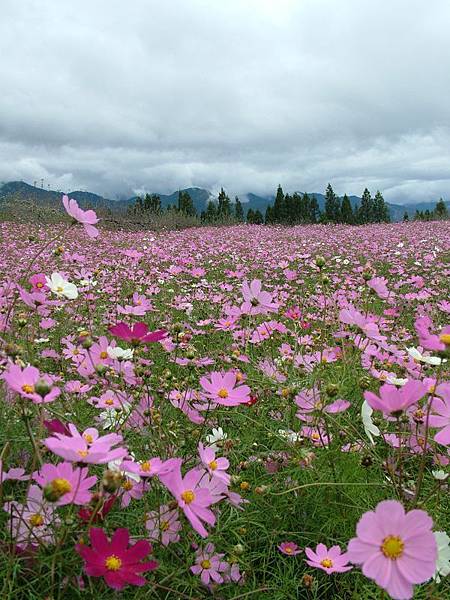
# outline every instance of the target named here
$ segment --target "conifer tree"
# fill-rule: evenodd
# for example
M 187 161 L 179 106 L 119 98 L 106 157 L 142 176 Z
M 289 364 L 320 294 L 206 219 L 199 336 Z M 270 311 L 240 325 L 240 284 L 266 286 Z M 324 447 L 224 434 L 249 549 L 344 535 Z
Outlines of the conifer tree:
M 279 185 L 277 191 L 275 201 L 273 207 L 273 223 L 281 223 L 285 221 L 286 215 L 286 208 L 285 197 L 281 185 Z
M 190 195 L 187 191 L 181 191 L 180 189 L 178 197 L 178 210 L 184 214 L 190 216 L 194 216 L 197 214 L 192 199 Z
M 437 219 L 439 219 L 443 220 L 448 219 L 449 213 L 446 205 L 442 198 L 440 198 L 435 207 L 434 212 Z
M 334 192 L 332 187 L 330 183 L 329 183 L 326 190 L 325 199 L 325 210 L 324 217 L 326 222 L 337 223 L 340 221 L 340 201 Z
M 224 218 L 230 217 L 231 213 L 231 205 L 230 200 L 222 187 L 218 197 L 218 205 L 217 209 L 218 217 L 226 217 Z
M 361 203 L 358 212 L 358 223 L 363 224 L 371 223 L 373 219 L 373 201 L 369 190 L 366 187 L 361 198 Z
M 349 197 L 345 194 L 342 201 L 341 212 L 341 222 L 347 224 L 354 224 L 354 216 L 352 207 L 350 201 Z
M 235 200 L 234 213 L 235 217 L 238 222 L 243 222 L 244 220 L 244 214 L 242 204 L 239 199 L 236 195 Z

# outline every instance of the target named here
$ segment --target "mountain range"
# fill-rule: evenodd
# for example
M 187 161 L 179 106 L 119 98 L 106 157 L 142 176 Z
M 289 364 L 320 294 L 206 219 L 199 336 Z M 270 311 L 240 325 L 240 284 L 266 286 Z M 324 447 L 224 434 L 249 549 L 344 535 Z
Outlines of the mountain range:
M 62 192 L 30 185 L 22 181 L 12 181 L 5 183 L 0 183 L 0 201 L 29 200 L 52 206 L 61 206 L 61 200 Z M 132 206 L 136 200 L 136 196 L 118 200 L 112 200 L 91 192 L 75 190 L 68 193 L 69 197 L 75 199 L 82 208 L 100 208 L 115 211 L 126 211 L 128 207 Z M 434 209 L 436 202 L 422 202 L 414 204 L 410 203 L 405 205 L 387 203 L 392 221 L 401 221 L 406 211 L 411 218 L 417 210 L 422 211 Z M 274 202 L 275 195 L 262 196 L 250 192 L 240 197 L 245 211 L 249 209 L 259 210 L 264 214 L 266 207 Z M 189 193 L 198 212 L 205 210 L 207 202 L 216 199 L 208 190 L 196 187 L 192 187 L 182 190 Z M 158 194 L 161 200 L 161 205 L 165 208 L 170 205 L 177 205 L 179 190 L 169 194 Z M 315 196 L 322 211 L 325 203 L 325 196 L 320 193 L 309 193 L 310 196 Z M 348 196 L 353 207 L 359 206 L 361 200 L 359 196 Z M 446 202 L 447 207 L 450 212 L 450 203 Z

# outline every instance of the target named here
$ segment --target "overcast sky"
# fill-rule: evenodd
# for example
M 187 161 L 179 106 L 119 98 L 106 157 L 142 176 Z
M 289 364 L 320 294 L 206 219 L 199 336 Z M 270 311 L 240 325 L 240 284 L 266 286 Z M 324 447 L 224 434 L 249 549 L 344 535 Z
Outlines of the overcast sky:
M 378 187 L 390 202 L 434 200 L 440 196 L 450 199 L 450 0 L 127 0 L 0 0 L 0 181 L 22 179 L 30 183 L 36 180 L 65 191 L 84 188 L 113 198 L 143 190 L 164 193 L 193 185 L 216 191 L 222 185 L 231 193 L 273 193 L 279 182 L 288 191 L 323 191 L 329 180 L 337 192 L 360 195 L 366 185 L 375 192 Z

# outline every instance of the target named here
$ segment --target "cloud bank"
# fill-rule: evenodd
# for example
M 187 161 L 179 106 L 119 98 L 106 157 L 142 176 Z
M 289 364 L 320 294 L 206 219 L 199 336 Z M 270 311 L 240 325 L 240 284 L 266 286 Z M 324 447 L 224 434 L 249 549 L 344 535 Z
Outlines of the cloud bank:
M 232 193 L 272 193 L 280 182 L 286 190 L 323 191 L 329 180 L 338 193 L 360 194 L 363 188 L 381 189 L 389 202 L 412 202 L 450 196 L 450 91 L 448 39 L 450 4 L 447 0 L 341 0 L 229 0 L 220 3 L 203 0 L 135 0 L 127 3 L 117 0 L 61 0 L 2 0 L 0 28 L 0 181 L 23 179 L 30 183 L 42 180 L 56 190 L 86 189 L 111 197 L 127 196 L 139 188 L 163 193 L 194 185 L 216 191 L 222 185 Z

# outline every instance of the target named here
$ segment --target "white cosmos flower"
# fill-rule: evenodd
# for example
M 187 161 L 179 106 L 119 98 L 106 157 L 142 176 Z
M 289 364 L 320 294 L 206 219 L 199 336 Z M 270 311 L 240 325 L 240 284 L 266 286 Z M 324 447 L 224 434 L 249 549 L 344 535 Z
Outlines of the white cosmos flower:
M 278 434 L 289 442 L 293 444 L 298 441 L 301 440 L 301 435 L 297 432 L 295 432 L 291 430 L 287 430 L 279 429 Z
M 206 441 L 208 442 L 208 446 L 214 450 L 218 450 L 218 446 L 217 446 L 216 442 L 224 440 L 228 437 L 221 427 L 216 428 L 218 429 L 214 428 L 212 429 L 212 433 L 206 436 Z
M 408 379 L 402 378 L 398 378 L 394 376 L 390 375 L 388 375 L 386 379 L 386 382 L 397 386 L 401 386 L 405 385 L 408 381 Z
M 436 531 L 434 534 L 437 543 L 438 555 L 436 565 L 436 570 L 433 579 L 439 584 L 441 577 L 445 577 L 450 574 L 450 538 L 446 532 L 440 531 Z
M 432 356 L 426 356 L 422 354 L 417 348 L 411 347 L 406 349 L 408 353 L 414 360 L 418 362 L 422 362 L 431 365 L 438 366 L 443 363 L 447 362 L 446 359 L 442 359 L 438 357 Z
M 374 424 L 371 417 L 373 410 L 368 403 L 364 399 L 361 409 L 361 415 L 365 432 L 371 443 L 375 446 L 375 442 L 372 436 L 379 436 L 380 432 L 379 428 Z
M 117 346 L 115 347 L 107 347 L 107 353 L 110 358 L 120 360 L 132 360 L 134 353 L 134 349 L 123 349 Z
M 448 478 L 449 474 L 442 470 L 435 470 L 431 472 L 433 473 L 432 474 L 435 479 L 440 481 L 444 481 Z
M 63 278 L 59 273 L 53 273 L 50 278 L 46 276 L 46 282 L 49 289 L 59 297 L 65 297 L 68 299 L 76 299 L 78 296 L 78 291 L 76 286 Z

